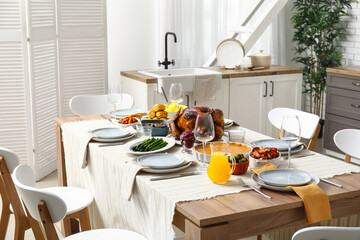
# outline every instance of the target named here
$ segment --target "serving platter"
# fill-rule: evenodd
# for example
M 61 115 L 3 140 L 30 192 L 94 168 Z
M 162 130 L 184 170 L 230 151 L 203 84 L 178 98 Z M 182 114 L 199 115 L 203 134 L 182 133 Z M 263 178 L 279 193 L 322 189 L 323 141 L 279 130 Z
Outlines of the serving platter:
M 312 178 L 311 177 L 307 172 L 299 170 L 285 169 L 280 169 L 276 170 L 271 170 L 262 172 L 258 174 L 258 178 L 264 182 L 269 185 L 278 186 L 290 186 L 288 185 L 295 186 L 304 185 L 310 182 Z
M 174 138 L 162 137 L 154 137 L 157 138 L 161 138 L 168 143 L 165 147 L 153 151 L 141 152 L 136 152 L 130 149 L 135 145 L 138 144 L 143 141 L 152 137 L 145 137 L 147 138 L 142 138 L 133 140 L 129 142 L 124 145 L 123 146 L 124 151 L 135 155 L 143 155 L 155 153 L 162 152 L 167 150 L 171 148 L 175 145 L 175 140 Z
M 258 177 L 256 174 L 252 174 L 251 178 L 258 184 L 263 187 L 272 190 L 277 191 L 288 192 L 292 192 L 293 190 L 293 189 L 289 187 L 285 187 L 275 186 L 267 184 L 260 179 Z M 311 178 L 311 181 L 307 184 L 318 184 L 320 181 L 321 180 L 317 177 L 310 174 Z
M 137 160 L 142 166 L 155 169 L 165 169 L 174 168 L 178 167 L 184 163 L 184 159 L 174 154 L 151 154 L 153 155 L 148 155 L 140 157 Z

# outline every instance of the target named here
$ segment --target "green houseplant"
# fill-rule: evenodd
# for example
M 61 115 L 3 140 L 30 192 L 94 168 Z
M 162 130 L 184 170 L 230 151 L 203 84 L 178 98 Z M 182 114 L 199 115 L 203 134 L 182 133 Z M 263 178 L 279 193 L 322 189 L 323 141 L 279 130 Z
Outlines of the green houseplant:
M 342 54 L 338 46 L 339 41 L 346 33 L 345 25 L 341 23 L 345 16 L 350 16 L 346 9 L 351 7 L 351 2 L 358 2 L 355 0 L 295 0 L 293 8 L 292 25 L 294 29 L 294 33 L 293 40 L 296 44 L 294 61 L 303 64 L 303 76 L 305 93 L 309 95 L 310 101 L 310 112 L 318 115 L 322 120 L 324 96 L 326 83 L 326 68 L 331 67 L 336 67 L 341 65 Z

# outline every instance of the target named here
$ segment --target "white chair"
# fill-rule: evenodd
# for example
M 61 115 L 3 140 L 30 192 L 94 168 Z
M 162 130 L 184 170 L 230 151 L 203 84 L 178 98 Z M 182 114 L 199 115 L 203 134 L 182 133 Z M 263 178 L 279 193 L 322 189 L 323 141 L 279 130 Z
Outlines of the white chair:
M 341 239 L 342 240 L 359 240 L 360 238 L 360 228 L 356 227 L 329 227 L 326 226 L 322 227 L 310 227 L 302 229 L 298 231 L 293 235 L 292 240 L 337 240 Z
M 82 116 L 89 115 L 107 114 L 114 110 L 114 106 L 107 101 L 107 95 L 79 95 L 74 97 L 70 99 L 69 104 L 70 110 L 76 115 Z M 131 109 L 134 103 L 134 100 L 132 96 L 128 94 L 122 93 L 122 99 L 121 103 L 117 105 L 117 109 Z
M 31 216 L 37 221 L 42 222 L 47 238 L 53 240 L 59 239 L 53 224 L 63 219 L 69 211 L 67 203 L 65 202 L 63 198 L 50 192 L 45 189 L 38 189 L 33 187 L 31 183 L 33 180 L 33 170 L 27 165 L 20 165 L 14 169 L 13 180 L 18 190 L 19 194 L 23 200 Z M 143 236 L 137 233 L 125 230 L 115 229 L 103 229 L 99 230 L 94 230 L 78 233 L 65 238 L 64 239 L 70 240 L 81 239 L 92 240 L 105 239 L 110 240 L 121 239 L 146 240 Z M 74 198 L 73 201 L 78 200 Z
M 345 157 L 345 162 L 349 163 L 351 158 L 352 157 L 359 158 L 360 160 L 360 146 L 359 148 L 360 142 L 360 130 L 358 129 L 344 129 L 335 133 L 334 138 L 333 138 L 335 143 L 338 148 L 346 154 Z
M 93 202 L 93 195 L 88 191 L 80 188 L 70 187 L 52 187 L 43 189 L 62 198 L 66 204 L 67 208 L 66 216 L 64 222 L 64 227 L 65 235 L 67 236 L 72 234 L 71 227 L 71 219 L 79 219 L 80 226 L 82 231 L 91 230 L 88 206 Z M 10 150 L 5 148 L 0 148 L 0 164 L 1 162 L 0 169 L 5 172 L 2 176 L 5 187 L 5 189 L 10 197 L 10 202 L 14 210 L 16 221 L 23 221 L 22 212 L 27 212 L 22 209 L 21 202 L 17 194 L 12 193 L 16 192 L 13 181 L 10 175 L 19 164 L 19 158 L 17 154 Z M 29 171 L 23 177 L 27 179 L 27 185 L 33 187 L 35 184 L 35 180 L 34 173 L 30 167 L 28 167 Z M 24 227 L 18 231 L 25 232 Z M 19 219 L 17 219 L 17 215 L 19 215 Z M 34 227 L 33 230 L 38 231 Z M 15 213 L 20 212 L 20 214 Z
M 301 137 L 310 140 L 308 146 L 308 150 L 314 150 L 316 143 L 320 130 L 320 126 L 319 121 L 320 119 L 318 115 L 302 111 L 288 108 L 275 108 L 270 110 L 268 114 L 268 118 L 272 125 L 278 128 L 276 138 L 279 139 L 281 126 L 284 115 L 290 114 L 294 114 L 298 116 L 300 122 L 301 132 Z

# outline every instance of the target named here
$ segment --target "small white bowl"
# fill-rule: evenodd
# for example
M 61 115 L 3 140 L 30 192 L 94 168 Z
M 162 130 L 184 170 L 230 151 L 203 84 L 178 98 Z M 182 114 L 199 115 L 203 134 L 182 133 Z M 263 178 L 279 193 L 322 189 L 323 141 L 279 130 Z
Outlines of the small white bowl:
M 118 122 L 123 118 L 120 119 L 116 119 L 116 124 L 121 127 L 124 128 L 128 128 L 126 127 L 132 126 L 135 130 L 136 128 L 137 127 L 135 126 L 140 125 L 140 119 L 138 118 L 134 118 L 137 119 L 137 122 L 129 124 L 122 124 Z
M 281 157 L 281 153 L 279 151 L 279 156 L 277 158 L 266 160 L 262 160 L 251 157 L 251 155 L 249 155 L 249 167 L 252 168 L 257 167 L 261 167 L 269 163 L 271 163 L 276 166 L 280 166 Z

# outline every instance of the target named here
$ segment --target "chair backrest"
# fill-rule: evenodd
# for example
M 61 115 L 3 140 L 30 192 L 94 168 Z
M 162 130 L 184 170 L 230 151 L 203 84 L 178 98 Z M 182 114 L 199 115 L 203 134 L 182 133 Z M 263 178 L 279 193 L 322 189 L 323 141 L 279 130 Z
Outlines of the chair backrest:
M 23 200 L 31 216 L 38 221 L 42 223 L 42 220 L 38 208 L 39 203 L 43 201 L 45 202 L 49 211 L 52 221 L 52 222 L 56 223 L 64 218 L 67 212 L 67 208 L 65 203 L 62 199 L 55 195 L 45 190 L 34 188 L 32 184 L 28 184 L 28 181 L 32 181 L 34 179 L 34 175 L 33 171 L 30 166 L 22 164 L 15 168 L 13 175 L 13 180 L 19 194 Z
M 302 229 L 298 231 L 293 235 L 292 240 L 325 240 L 323 239 L 330 240 L 337 240 L 341 239 L 348 240 L 359 240 L 360 238 L 360 228 L 356 227 L 329 227 L 323 226 L 325 227 L 310 227 Z
M 278 129 L 277 136 L 279 135 L 283 118 L 286 115 L 297 115 L 299 119 L 301 130 L 301 137 L 306 139 L 310 139 L 308 146 L 308 150 L 314 150 L 317 138 L 320 131 L 320 126 L 319 121 L 320 119 L 318 115 L 298 110 L 294 109 L 286 108 L 275 108 L 270 110 L 268 114 L 268 118 L 272 125 Z
M 19 158 L 17 154 L 11 150 L 6 148 L 0 147 L 0 156 L 3 156 L 6 162 L 8 169 L 10 173 L 11 174 L 15 168 L 19 165 Z
M 107 101 L 107 95 L 79 95 L 74 97 L 70 99 L 69 104 L 70 110 L 76 115 L 82 116 L 89 115 L 107 114 L 114 110 L 114 106 Z M 121 103 L 116 106 L 116 109 L 131 109 L 134 103 L 134 100 L 132 96 L 128 94 L 122 93 L 122 99 Z
M 359 148 L 360 142 L 360 130 L 358 129 L 344 129 L 335 133 L 334 137 L 334 141 L 337 147 L 346 154 L 353 157 L 358 158 L 360 159 L 360 146 Z

